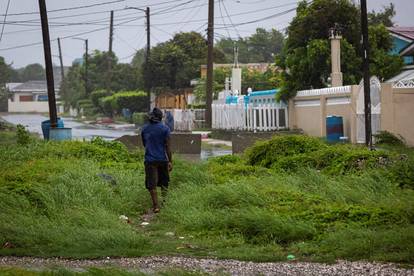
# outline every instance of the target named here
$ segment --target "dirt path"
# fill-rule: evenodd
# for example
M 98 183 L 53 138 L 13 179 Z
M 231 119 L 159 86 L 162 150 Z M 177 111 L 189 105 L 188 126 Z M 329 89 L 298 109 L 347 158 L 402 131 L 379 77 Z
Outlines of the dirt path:
M 60 267 L 78 271 L 90 267 L 116 267 L 129 270 L 139 270 L 145 273 L 149 273 L 172 268 L 180 268 L 192 271 L 196 270 L 214 274 L 228 273 L 232 275 L 336 275 L 414 275 L 414 269 L 409 269 L 399 268 L 394 264 L 388 264 L 339 261 L 335 264 L 331 265 L 315 263 L 294 262 L 260 263 L 246 262 L 231 260 L 203 259 L 180 257 L 156 257 L 134 258 L 110 258 L 94 260 L 72 260 L 57 258 L 6 257 L 0 257 L 0 267 L 17 267 L 35 270 Z

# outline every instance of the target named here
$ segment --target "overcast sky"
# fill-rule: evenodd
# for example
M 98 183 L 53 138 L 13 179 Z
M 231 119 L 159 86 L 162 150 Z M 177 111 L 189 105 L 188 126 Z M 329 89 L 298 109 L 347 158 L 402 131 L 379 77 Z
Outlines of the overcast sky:
M 89 49 L 107 50 L 109 31 L 109 10 L 115 10 L 115 25 L 113 49 L 121 62 L 129 62 L 136 50 L 145 46 L 146 42 L 144 12 L 131 9 L 123 9 L 128 6 L 144 8 L 148 5 L 151 9 L 151 45 L 170 39 L 174 33 L 193 30 L 205 33 L 208 11 L 207 6 L 208 0 L 79 0 L 46 0 L 49 13 L 50 34 L 54 64 L 58 64 L 58 50 L 56 38 L 61 37 L 64 66 L 69 66 L 75 58 L 81 57 L 84 51 L 84 42 L 68 37 L 73 36 L 89 40 Z M 268 29 L 273 28 L 283 31 L 295 14 L 294 8 L 298 0 L 216 0 L 215 9 L 216 39 L 222 36 L 230 36 L 235 38 L 239 35 L 243 37 L 253 33 L 258 26 Z M 5 57 L 7 63 L 12 63 L 14 68 L 18 68 L 31 63 L 40 63 L 44 65 L 44 61 L 37 0 L 10 0 L 10 4 L 3 35 L 0 45 L 0 56 Z M 414 0 L 368 0 L 368 9 L 377 11 L 392 1 L 395 5 L 397 14 L 394 20 L 398 26 L 414 26 Z M 0 33 L 7 5 L 8 0 L 0 0 Z M 269 17 L 273 17 L 255 23 L 239 25 L 241 23 Z M 70 9 L 78 6 L 91 6 L 78 9 Z M 36 44 L 31 46 L 16 48 L 28 44 Z M 66 9 L 59 11 L 52 11 L 58 9 Z M 85 32 L 91 33 L 81 35 Z

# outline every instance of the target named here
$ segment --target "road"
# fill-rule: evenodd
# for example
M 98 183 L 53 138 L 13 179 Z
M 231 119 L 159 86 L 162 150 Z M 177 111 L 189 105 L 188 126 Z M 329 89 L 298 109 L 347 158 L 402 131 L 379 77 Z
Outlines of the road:
M 110 128 L 94 126 L 79 122 L 73 120 L 73 118 L 62 118 L 65 127 L 72 128 L 72 135 L 73 139 L 86 139 L 88 140 L 94 137 L 101 137 L 105 139 L 110 140 L 115 139 L 124 135 L 135 135 L 134 131 L 130 129 L 110 129 Z M 5 114 L 0 116 L 8 122 L 15 125 L 20 124 L 26 126 L 29 131 L 35 133 L 42 135 L 41 122 L 50 119 L 42 115 L 36 114 Z
M 112 140 L 120 137 L 124 135 L 135 135 L 136 133 L 131 129 L 112 129 L 102 126 L 95 126 L 75 121 L 73 118 L 67 117 L 62 118 L 65 127 L 72 128 L 72 139 L 82 140 L 84 139 L 89 140 L 94 137 L 101 137 L 107 140 Z M 0 115 L 4 120 L 15 125 L 20 124 L 24 125 L 31 133 L 37 133 L 42 137 L 41 122 L 49 119 L 49 118 L 39 114 L 9 114 L 5 113 Z M 226 142 L 209 139 L 204 142 L 203 141 L 200 155 L 186 155 L 182 157 L 191 160 L 204 160 L 210 157 L 223 155 L 232 153 L 231 148 L 231 142 Z

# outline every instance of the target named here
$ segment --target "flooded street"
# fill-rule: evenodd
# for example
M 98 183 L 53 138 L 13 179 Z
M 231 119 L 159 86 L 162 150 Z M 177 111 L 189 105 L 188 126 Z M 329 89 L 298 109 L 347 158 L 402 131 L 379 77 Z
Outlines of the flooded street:
M 113 129 L 97 126 L 87 124 L 75 121 L 73 118 L 69 118 L 63 117 L 62 119 L 65 127 L 72 128 L 72 135 L 73 139 L 80 140 L 84 139 L 89 140 L 94 137 L 101 137 L 105 139 L 110 140 L 118 138 L 124 135 L 133 135 L 135 134 L 133 130 Z M 37 133 L 42 137 L 41 122 L 50 119 L 42 115 L 36 114 L 6 114 L 0 116 L 6 121 L 15 125 L 20 124 L 24 125 L 30 132 Z
M 97 126 L 75 121 L 74 118 L 64 117 L 62 118 L 65 127 L 72 128 L 72 138 L 78 140 L 89 140 L 95 137 L 101 137 L 107 140 L 112 140 L 120 137 L 124 135 L 136 135 L 133 129 L 111 129 L 104 126 Z M 41 122 L 49 119 L 48 117 L 38 114 L 0 114 L 1 118 L 10 123 L 15 125 L 20 124 L 24 125 L 30 132 L 39 134 L 42 138 Z M 196 160 L 205 160 L 211 157 L 232 154 L 231 146 L 214 143 L 212 144 L 203 141 L 202 143 L 200 155 L 185 155 L 185 159 Z

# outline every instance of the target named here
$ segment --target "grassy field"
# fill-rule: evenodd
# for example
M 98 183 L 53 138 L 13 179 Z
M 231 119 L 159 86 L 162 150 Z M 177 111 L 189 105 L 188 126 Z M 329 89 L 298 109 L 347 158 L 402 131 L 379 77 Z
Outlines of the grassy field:
M 82 258 L 117 256 L 178 255 L 217 257 L 259 261 L 282 261 L 291 253 L 296 259 L 329 262 L 338 259 L 387 261 L 411 264 L 414 260 L 414 151 L 403 146 L 383 146 L 383 150 L 369 151 L 361 147 L 346 145 L 329 145 L 317 139 L 304 136 L 285 136 L 258 143 L 241 156 L 225 156 L 197 164 L 176 160 L 168 196 L 160 214 L 145 228 L 140 226 L 140 216 L 150 208 L 149 196 L 144 187 L 143 152 L 129 152 L 121 144 L 96 139 L 91 142 L 44 142 L 25 136 L 21 129 L 18 135 L 14 130 L 1 130 L 0 135 L 0 222 L 0 255 L 56 256 Z M 119 219 L 120 214 L 128 216 L 133 223 L 128 224 Z M 109 182 L 102 174 L 112 176 Z

